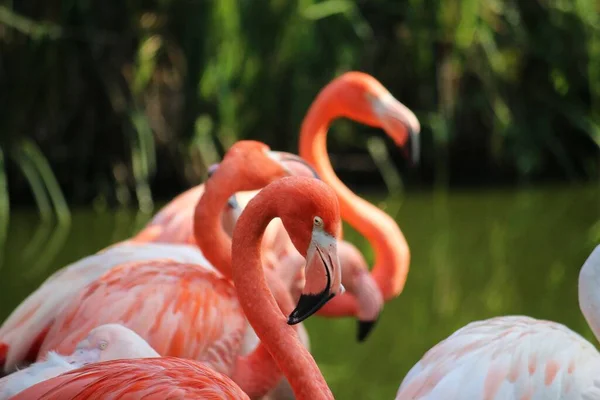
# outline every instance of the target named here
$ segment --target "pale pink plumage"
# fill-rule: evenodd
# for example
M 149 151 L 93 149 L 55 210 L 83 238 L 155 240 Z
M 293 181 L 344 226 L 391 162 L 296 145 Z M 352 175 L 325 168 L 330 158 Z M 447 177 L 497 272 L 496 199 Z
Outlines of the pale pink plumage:
M 460 329 L 428 351 L 424 356 L 408 373 L 397 392 L 396 400 L 457 400 L 462 399 L 501 400 L 596 400 L 600 399 L 600 354 L 594 346 L 578 334 L 561 324 L 522 316 L 505 316 L 471 323 Z M 600 245 L 589 257 L 581 270 L 579 284 L 580 306 L 596 337 L 600 337 L 598 326 L 600 303 Z
M 196 247 L 185 245 L 177 245 L 153 243 L 142 244 L 122 242 L 82 259 L 59 270 L 52 275 L 34 292 L 25 299 L 11 314 L 2 325 L 0 329 L 0 365 L 4 360 L 4 369 L 7 373 L 26 360 L 29 353 L 35 359 L 37 348 L 43 339 L 49 326 L 64 306 L 70 304 L 83 288 L 111 269 L 121 264 L 133 261 L 140 261 L 164 258 L 177 262 L 203 265 L 208 269 L 215 271 Z
M 195 245 L 193 226 L 195 206 L 204 192 L 204 185 L 198 185 L 178 195 L 160 210 L 156 214 L 146 226 L 131 239 L 131 241 L 141 243 L 153 242 L 158 243 L 187 244 Z M 223 228 L 230 234 L 239 216 L 239 210 L 229 208 L 222 215 Z
M 75 351 L 70 356 L 65 356 L 49 351 L 44 359 L 5 377 L 0 380 L 0 400 L 6 400 L 29 387 L 64 373 L 91 363 L 120 359 L 140 358 L 159 357 L 158 353 L 144 341 L 141 337 L 131 330 L 118 324 L 106 324 L 93 329 L 86 338 L 79 343 Z

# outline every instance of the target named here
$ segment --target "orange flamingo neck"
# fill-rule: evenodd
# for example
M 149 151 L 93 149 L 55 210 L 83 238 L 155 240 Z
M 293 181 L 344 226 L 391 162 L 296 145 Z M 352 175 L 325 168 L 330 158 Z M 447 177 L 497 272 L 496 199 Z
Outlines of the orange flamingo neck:
M 261 340 L 256 349 L 246 356 L 238 358 L 232 380 L 238 384 L 242 390 L 252 398 L 261 398 L 265 395 L 278 384 L 282 377 L 282 373 L 277 364 L 271 355 L 266 345 Z M 268 286 L 276 301 L 279 307 L 286 315 L 291 313 L 294 308 L 294 303 L 289 292 L 279 278 L 271 270 L 265 270 L 265 275 L 268 279 Z
M 262 191 L 247 206 L 244 212 L 239 218 L 233 234 L 234 252 L 232 256 L 233 266 L 232 270 L 234 283 L 243 309 L 246 316 L 256 333 L 288 380 L 298 400 L 310 400 L 333 399 L 331 392 L 310 352 L 302 346 L 294 329 L 287 324 L 287 317 L 279 309 L 266 283 L 264 271 L 260 263 L 261 257 L 261 244 L 264 231 L 271 220 L 277 217 L 276 201 Z M 290 198 L 282 194 L 279 198 Z
M 198 246 L 209 262 L 227 278 L 232 279 L 232 251 L 231 240 L 225 231 L 221 221 L 222 214 L 231 195 L 238 191 L 237 182 L 234 177 L 229 175 L 227 168 L 223 168 L 219 179 L 209 179 L 205 184 L 205 191 L 197 203 L 194 213 L 194 236 Z M 282 372 L 269 352 L 261 341 L 257 347 L 248 355 L 238 357 L 231 379 L 246 393 L 252 398 L 260 398 L 267 394 L 269 390 L 275 387 L 282 377 Z M 269 274 L 269 287 L 283 310 L 288 314 L 292 312 L 294 305 L 289 293 L 283 284 L 273 276 Z
M 229 197 L 235 193 L 235 179 L 224 176 L 225 178 L 217 182 L 213 179 L 209 179 L 205 184 L 205 190 L 195 207 L 193 224 L 194 236 L 197 245 L 209 262 L 226 278 L 231 279 L 232 275 L 231 270 L 231 241 L 224 228 L 221 222 L 221 215 L 224 211 Z M 230 173 L 227 169 L 220 173 L 224 175 Z M 219 184 L 219 182 L 227 182 L 227 184 Z
M 375 259 L 372 275 L 386 301 L 400 294 L 404 286 L 410 263 L 410 254 L 407 242 L 395 221 L 386 213 L 353 193 L 349 188 L 340 181 L 333 169 L 329 159 L 326 143 L 328 128 L 333 120 L 340 117 L 352 117 L 337 107 L 335 88 L 328 86 L 320 93 L 309 109 L 301 128 L 299 143 L 299 155 L 313 165 L 323 181 L 330 185 L 338 196 L 342 218 L 365 237 L 373 247 Z M 325 304 L 319 315 L 353 315 L 356 311 L 356 299 L 346 293 Z

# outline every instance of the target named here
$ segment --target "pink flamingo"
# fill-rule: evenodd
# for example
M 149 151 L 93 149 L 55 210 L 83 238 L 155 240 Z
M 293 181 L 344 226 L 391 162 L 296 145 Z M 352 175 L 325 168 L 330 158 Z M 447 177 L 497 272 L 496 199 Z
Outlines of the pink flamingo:
M 418 162 L 420 125 L 415 115 L 406 107 L 392 96 L 390 92 L 372 76 L 364 73 L 352 71 L 346 73 L 335 79 L 320 92 L 308 111 L 301 128 L 299 143 L 299 155 L 311 164 L 323 180 L 335 190 L 339 199 L 342 218 L 360 233 L 365 236 L 374 249 L 375 261 L 371 276 L 385 301 L 395 298 L 402 292 L 409 269 L 410 254 L 408 245 L 396 222 L 383 211 L 356 195 L 340 181 L 333 170 L 327 153 L 326 138 L 329 126 L 335 118 L 346 117 L 366 125 L 381 128 L 400 146 L 404 146 L 410 138 L 412 145 L 411 151 L 414 162 Z M 359 336 L 365 336 L 375 324 L 376 320 L 363 320 L 360 315 L 361 311 L 356 296 L 352 296 L 349 289 L 345 294 L 334 299 L 320 310 L 319 315 L 334 317 L 349 316 L 359 316 Z
M 357 337 L 358 341 L 364 341 L 371 331 L 383 307 L 384 300 L 379 287 L 369 273 L 368 265 L 363 256 L 355 246 L 349 242 L 342 240 L 338 242 L 338 251 L 342 273 L 342 284 L 347 292 L 356 299 L 356 316 L 360 322 Z M 266 256 L 265 264 L 275 270 L 286 285 L 291 291 L 293 299 L 298 299 L 304 286 L 303 258 L 290 244 L 289 238 L 279 221 L 273 221 L 267 228 L 263 241 L 263 251 Z M 243 192 L 236 194 L 236 202 L 243 208 L 259 191 Z M 303 338 L 303 343 L 308 347 L 308 337 Z M 321 311 L 317 311 L 317 315 L 328 314 Z
M 333 396 L 310 353 L 301 345 L 294 330 L 289 326 L 286 317 L 279 309 L 265 281 L 265 272 L 261 264 L 261 237 L 269 221 L 277 217 L 281 218 L 290 235 L 292 241 L 307 260 L 307 269 L 315 273 L 313 266 L 328 263 L 337 264 L 333 260 L 336 243 L 335 237 L 340 221 L 337 199 L 334 192 L 325 184 L 315 179 L 303 177 L 288 177 L 276 181 L 267 186 L 248 205 L 239 219 L 233 234 L 232 276 L 240 303 L 254 329 L 289 381 L 298 400 L 330 400 Z M 247 395 L 228 378 L 195 361 L 169 357 L 155 359 L 110 361 L 86 366 L 40 383 L 20 393 L 13 400 L 37 399 L 42 400 L 57 400 L 99 398 L 109 395 L 116 398 L 135 398 L 156 399 L 179 398 L 250 399 Z M 325 281 L 333 280 L 328 271 L 319 276 Z
M 86 338 L 79 343 L 75 351 L 69 356 L 62 356 L 54 352 L 48 352 L 45 359 L 35 363 L 26 368 L 0 379 L 0 400 L 6 400 L 29 387 L 35 384 L 88 364 L 117 359 L 140 358 L 159 357 L 158 353 L 144 341 L 141 337 L 131 330 L 118 324 L 107 324 L 94 328 Z
M 176 263 L 168 260 L 156 260 L 126 264 L 113 268 L 88 286 L 56 315 L 42 344 L 40 354 L 52 350 L 68 354 L 89 328 L 105 323 L 118 322 L 136 331 L 163 356 L 175 356 L 204 361 L 213 369 L 231 376 L 247 393 L 260 395 L 273 388 L 281 377 L 279 371 L 270 367 L 268 355 L 260 346 L 245 357 L 239 357 L 241 340 L 246 328 L 246 321 L 230 282 L 231 272 L 231 247 L 229 239 L 220 223 L 219 215 L 232 193 L 239 189 L 246 190 L 264 186 L 266 182 L 286 173 L 275 161 L 265 156 L 266 146 L 256 141 L 237 142 L 228 152 L 219 169 L 207 182 L 205 195 L 200 198 L 196 213 L 197 232 L 216 232 L 211 235 L 202 235 L 196 239 L 201 248 L 210 250 L 205 255 L 220 272 L 197 265 Z M 339 266 L 335 248 L 321 250 L 332 254 L 332 258 L 308 264 L 307 284 L 298 307 L 292 314 L 293 322 L 300 322 L 337 293 L 341 291 Z M 223 240 L 214 242 L 206 237 Z M 325 275 L 332 279 L 323 280 Z
M 587 400 L 600 399 L 600 353 L 591 343 L 562 324 L 550 321 L 540 320 L 525 316 L 504 316 L 473 322 L 458 330 L 428 351 L 418 363 L 412 368 L 404 379 L 397 393 L 396 400 L 418 400 L 491 399 L 523 400 L 542 399 L 546 400 L 583 399 Z M 600 246 L 597 246 L 583 265 L 579 277 L 579 301 L 581 309 L 596 338 L 600 338 L 600 294 L 597 289 L 600 278 Z

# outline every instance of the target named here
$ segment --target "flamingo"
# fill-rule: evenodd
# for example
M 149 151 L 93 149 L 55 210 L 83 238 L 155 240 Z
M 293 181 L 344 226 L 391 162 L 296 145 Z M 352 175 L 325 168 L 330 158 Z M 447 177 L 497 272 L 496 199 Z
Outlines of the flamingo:
M 310 107 L 302 124 L 299 139 L 299 155 L 315 168 L 321 179 L 332 187 L 338 196 L 342 218 L 366 238 L 374 249 L 375 262 L 370 275 L 379 289 L 384 301 L 388 301 L 398 296 L 403 290 L 410 264 L 410 252 L 406 240 L 395 221 L 383 211 L 356 195 L 340 181 L 333 170 L 327 153 L 326 138 L 329 126 L 334 119 L 342 117 L 349 118 L 366 125 L 383 129 L 399 146 L 404 146 L 410 140 L 413 163 L 419 162 L 419 142 L 420 124 L 414 113 L 396 99 L 382 84 L 369 74 L 354 71 L 343 74 L 332 81 L 320 92 Z M 363 320 L 360 316 L 361 309 L 355 296 L 350 295 L 350 288 L 346 293 L 335 298 L 320 310 L 319 315 L 331 317 L 358 316 L 359 332 L 368 333 L 373 327 L 377 320 Z
M 298 400 L 332 400 L 333 396 L 312 356 L 299 341 L 296 332 L 289 324 L 290 320 L 305 319 L 309 314 L 290 315 L 289 319 L 278 308 L 265 279 L 265 270 L 261 264 L 261 237 L 270 220 L 277 217 L 281 218 L 295 246 L 306 259 L 307 276 L 319 276 L 325 285 L 328 280 L 335 280 L 330 269 L 318 271 L 324 263 L 338 269 L 335 236 L 339 229 L 340 219 L 337 196 L 326 184 L 313 178 L 292 176 L 280 179 L 268 185 L 245 208 L 234 229 L 233 235 L 232 278 L 240 303 L 252 326 L 266 348 L 289 381 Z M 13 400 L 37 399 L 42 400 L 57 400 L 98 398 L 126 398 L 165 399 L 169 398 L 250 399 L 232 380 L 196 361 L 170 357 L 135 360 L 119 360 L 92 364 L 37 384 L 15 396 Z M 279 304 L 285 313 L 292 307 Z
M 355 312 L 359 323 L 357 334 L 357 340 L 362 343 L 371 332 L 383 308 L 384 300 L 381 292 L 375 281 L 370 275 L 368 265 L 361 252 L 351 243 L 341 239 L 338 244 L 338 251 L 342 273 L 342 284 L 348 294 L 356 299 L 356 308 Z M 265 264 L 276 270 L 282 280 L 287 284 L 291 291 L 293 299 L 298 299 L 304 286 L 303 265 L 303 257 L 290 245 L 289 238 L 279 221 L 273 221 L 268 227 L 263 240 L 263 248 L 269 257 Z M 259 191 L 238 193 L 236 203 L 242 207 Z M 316 314 L 329 316 L 320 309 Z M 302 341 L 308 346 L 308 337 Z M 253 339 L 256 344 L 258 339 L 254 337 Z M 287 243 L 284 239 L 288 239 Z
M 600 399 L 600 354 L 595 347 L 581 336 L 563 325 L 552 321 L 540 320 L 525 316 L 503 316 L 469 323 L 429 350 L 405 377 L 397 393 L 396 400 L 481 399 L 531 400 L 536 399 L 552 400 L 575 399 L 589 400 Z M 600 245 L 595 248 L 582 267 L 579 277 L 579 301 L 581 310 L 596 338 L 600 340 L 600 295 L 598 291 L 598 283 L 600 279 Z
M 335 118 L 345 117 L 367 125 L 382 128 L 400 146 L 404 146 L 410 138 L 413 162 L 418 162 L 420 124 L 414 113 L 393 97 L 385 87 L 369 74 L 352 71 L 339 76 L 324 87 L 310 107 L 301 127 L 299 147 L 300 156 L 313 166 L 320 177 L 334 188 L 340 199 L 342 217 L 367 238 L 375 253 L 375 263 L 371 275 L 367 274 L 369 270 L 364 258 L 356 256 L 357 249 L 349 243 L 339 248 L 342 271 L 343 284 L 347 290 L 344 294 L 329 302 L 316 314 L 329 317 L 355 316 L 358 320 L 358 341 L 365 340 L 373 328 L 385 301 L 395 298 L 402 292 L 409 269 L 410 255 L 407 242 L 395 221 L 381 210 L 352 193 L 337 177 L 331 166 L 326 147 L 326 135 L 330 124 Z M 192 237 L 193 226 L 188 218 L 178 218 L 177 214 L 190 215 L 192 203 L 183 201 L 185 195 L 200 190 L 193 187 L 161 210 L 153 220 L 136 238 L 142 240 L 148 237 L 148 231 L 161 232 L 160 241 L 177 242 L 182 237 Z M 294 288 L 302 287 L 298 273 L 298 256 L 279 221 L 273 221 L 269 226 L 263 242 L 264 253 L 271 252 L 269 265 L 287 282 L 291 276 Z M 237 193 L 238 202 L 243 206 L 255 193 Z M 169 233 L 178 232 L 177 236 Z
M 31 365 L 26 368 L 0 379 L 0 400 L 6 400 L 36 383 L 43 381 L 91 363 L 117 359 L 159 357 L 158 353 L 144 341 L 141 337 L 131 330 L 121 325 L 115 324 L 106 324 L 94 328 L 85 339 L 78 344 L 75 351 L 69 356 L 62 356 L 54 352 L 48 352 L 45 359 Z
M 50 350 L 68 354 L 89 328 L 105 323 L 118 322 L 136 331 L 163 356 L 176 356 L 204 361 L 213 369 L 233 377 L 247 393 L 261 395 L 275 386 L 282 376 L 269 369 L 268 355 L 259 347 L 245 357 L 239 357 L 242 336 L 246 330 L 246 321 L 231 284 L 231 247 L 225 243 L 218 243 L 214 249 L 207 245 L 206 236 L 228 238 L 219 222 L 219 215 L 228 199 L 238 189 L 251 190 L 287 173 L 267 154 L 268 146 L 251 140 L 236 143 L 227 153 L 217 173 L 205 183 L 206 191 L 199 201 L 196 213 L 196 230 L 216 233 L 196 238 L 200 247 L 207 250 L 204 255 L 220 272 L 197 265 L 177 263 L 169 260 L 157 260 L 128 263 L 111 269 L 87 287 L 56 315 L 42 344 L 40 354 Z M 342 289 L 340 282 L 340 268 L 331 266 L 332 260 L 319 267 L 328 269 L 331 280 L 323 281 L 323 273 L 316 264 L 308 271 L 306 287 L 292 316 L 310 314 Z
M 71 303 L 76 295 L 87 285 L 93 282 L 106 272 L 120 264 L 136 260 L 141 261 L 162 258 L 167 258 L 175 262 L 204 265 L 206 268 L 213 269 L 195 245 L 179 245 L 159 243 L 141 243 L 135 240 L 128 240 L 111 246 L 106 249 L 63 268 L 52 275 L 33 293 L 20 304 L 4 322 L 0 328 L 0 362 L 6 373 L 11 372 L 18 365 L 35 359 L 52 322 L 64 306 Z M 259 155 L 266 155 L 268 162 L 276 162 L 280 167 L 280 175 L 298 170 L 293 159 L 298 157 L 286 153 L 269 151 L 267 147 L 259 149 Z M 231 231 L 234 221 L 239 213 L 230 197 L 227 201 L 228 206 L 222 216 L 223 225 Z M 287 159 L 285 164 L 280 159 Z M 240 142 L 242 147 L 246 142 Z

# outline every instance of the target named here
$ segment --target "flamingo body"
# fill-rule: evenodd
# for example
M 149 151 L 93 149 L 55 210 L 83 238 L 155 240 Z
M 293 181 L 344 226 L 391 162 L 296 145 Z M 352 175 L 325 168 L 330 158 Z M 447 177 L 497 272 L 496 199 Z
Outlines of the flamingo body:
M 476 399 L 491 400 L 551 400 L 584 399 L 583 395 L 594 391 L 594 380 L 600 374 L 600 355 L 594 346 L 579 335 L 561 324 L 522 316 L 508 316 L 473 322 L 460 329 L 428 351 L 424 356 L 408 373 L 397 392 L 396 400 Z
M 502 399 L 513 400 L 600 400 L 600 354 L 592 344 L 562 324 L 523 316 L 504 316 L 471 323 L 460 329 L 428 351 L 425 355 L 409 372 L 398 390 L 396 399 L 426 400 L 445 399 L 451 400 L 468 398 L 490 400 Z M 598 290 L 600 279 L 600 244 L 589 255 L 581 269 L 579 277 L 579 305 L 596 338 L 600 338 L 600 296 Z
M 7 319 L 0 329 L 0 364 L 4 362 L 4 370 L 8 372 L 31 356 L 35 359 L 38 349 L 51 323 L 64 305 L 70 304 L 83 288 L 117 265 L 132 261 L 141 261 L 167 257 L 173 261 L 203 265 L 207 268 L 212 268 L 198 249 L 191 246 L 153 243 L 141 244 L 126 242 L 121 242 L 90 256 L 84 258 L 59 270 L 52 275 L 33 293 L 24 300 Z
M 158 243 L 188 244 L 196 245 L 193 228 L 194 214 L 195 207 L 204 192 L 204 185 L 200 184 L 182 193 L 177 196 L 161 209 L 143 229 L 131 239 L 132 242 L 141 243 L 153 242 Z M 228 208 L 222 215 L 222 222 L 224 230 L 229 233 L 233 231 L 233 228 L 238 217 L 238 210 Z
M 142 230 L 132 238 L 133 241 L 140 242 L 181 243 L 191 244 L 195 244 L 193 232 L 193 224 L 194 208 L 204 191 L 204 185 L 198 185 L 184 192 L 177 196 L 162 208 Z
M 196 361 L 172 357 L 108 361 L 89 365 L 36 385 L 15 396 L 12 400 L 89 400 L 112 399 L 135 399 L 154 400 L 177 399 L 236 400 L 249 399 L 247 395 L 227 377 Z
M 119 323 L 133 330 L 143 338 L 162 356 L 174 356 L 202 361 L 217 371 L 229 374 L 239 351 L 246 326 L 246 321 L 233 287 L 230 282 L 214 271 L 199 265 L 178 263 L 168 260 L 153 260 L 125 264 L 112 269 L 88 286 L 56 317 L 40 349 L 40 355 L 52 350 L 65 354 L 73 352 L 77 343 L 82 340 L 91 329 L 102 324 Z

